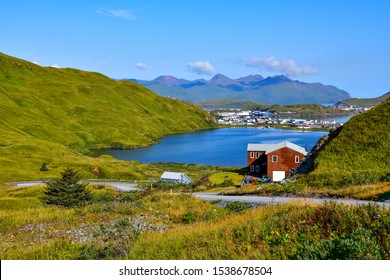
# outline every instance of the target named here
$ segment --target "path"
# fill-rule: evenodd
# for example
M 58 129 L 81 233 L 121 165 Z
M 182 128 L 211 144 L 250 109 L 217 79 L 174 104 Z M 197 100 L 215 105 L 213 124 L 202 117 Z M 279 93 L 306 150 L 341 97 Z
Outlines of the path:
M 362 200 L 348 199 L 332 199 L 328 198 L 326 199 L 320 198 L 286 197 L 278 197 L 280 196 L 272 197 L 265 196 L 243 195 L 221 195 L 217 192 L 198 192 L 192 194 L 201 199 L 208 201 L 217 201 L 232 202 L 236 201 L 251 204 L 263 205 L 278 204 L 294 201 L 306 201 L 320 204 L 331 201 L 351 205 L 363 205 L 373 203 L 383 207 L 390 208 L 390 201 L 380 202 Z M 87 180 L 89 184 L 94 185 L 109 185 L 121 191 L 127 192 L 128 191 L 143 191 L 142 189 L 136 188 L 137 184 L 128 182 L 106 181 L 89 181 Z M 8 183 L 16 186 L 14 187 L 29 187 L 41 185 L 44 185 L 45 183 L 41 181 L 36 181 L 32 182 L 20 182 Z
M 201 199 L 208 201 L 215 201 L 222 200 L 220 201 L 230 202 L 237 201 L 245 203 L 262 205 L 275 204 L 279 204 L 294 201 L 306 201 L 316 203 L 323 203 L 331 201 L 351 205 L 362 205 L 372 203 L 389 208 L 390 208 L 390 201 L 382 202 L 367 201 L 363 200 L 345 199 L 333 199 L 309 198 L 287 197 L 273 197 L 261 196 L 241 195 L 243 196 L 235 195 L 230 195 L 228 196 L 224 195 L 220 195 L 216 192 L 211 192 L 209 193 L 203 192 L 199 193 L 194 193 L 195 196 Z

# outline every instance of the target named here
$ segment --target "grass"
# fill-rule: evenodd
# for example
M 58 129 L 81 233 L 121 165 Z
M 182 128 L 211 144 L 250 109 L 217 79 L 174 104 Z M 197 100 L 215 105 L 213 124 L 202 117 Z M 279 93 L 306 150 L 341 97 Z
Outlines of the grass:
M 284 205 L 262 207 L 230 218 L 216 223 L 205 223 L 195 227 L 181 229 L 174 232 L 170 231 L 160 235 L 146 234 L 142 236 L 128 256 L 131 259 L 383 259 L 389 259 L 390 242 L 388 235 L 390 228 L 390 212 L 375 206 L 350 207 L 336 204 L 314 205 L 293 203 Z M 344 247 L 336 248 L 337 243 Z
M 371 109 L 352 118 L 346 123 L 331 134 L 328 140 L 323 140 L 324 144 L 316 151 L 309 156 L 304 164 L 297 170 L 303 172 L 310 171 L 299 179 L 304 184 L 316 188 L 329 188 L 338 189 L 347 186 L 352 186 L 372 184 L 390 181 L 390 97 L 388 99 Z
M 0 182 L 37 179 L 56 176 L 66 167 L 81 169 L 84 174 L 95 178 L 111 176 L 138 179 L 139 175 L 131 170 L 134 164 L 116 161 L 112 158 L 105 156 L 96 159 L 85 155 L 92 150 L 104 148 L 131 148 L 150 145 L 157 142 L 159 138 L 169 134 L 188 132 L 215 127 L 214 120 L 207 112 L 190 104 L 169 98 L 163 98 L 141 86 L 131 82 L 113 80 L 100 74 L 72 69 L 58 69 L 50 67 L 42 67 L 29 62 L 7 56 L 0 53 L 0 133 L 1 137 L 0 142 Z M 43 162 L 47 163 L 49 171 L 39 172 Z
M 6 205 L 7 201 L 12 200 L 14 207 L 5 207 L 0 209 L 0 259 L 175 259 L 379 259 L 390 259 L 390 211 L 373 205 L 354 207 L 335 204 L 320 205 L 297 203 L 263 207 L 236 212 L 234 207 L 224 209 L 186 194 L 167 194 L 159 191 L 123 193 L 104 185 L 91 185 L 87 187 L 93 192 L 94 199 L 92 203 L 82 208 L 65 209 L 60 207 L 43 205 L 42 201 L 43 187 L 15 188 L 4 186 L 0 187 L 0 205 Z
M 374 98 L 351 98 L 344 100 L 339 103 L 341 103 L 352 106 L 359 107 L 367 107 L 376 105 L 382 102 L 388 98 L 390 97 L 390 92 L 387 93 L 381 96 Z

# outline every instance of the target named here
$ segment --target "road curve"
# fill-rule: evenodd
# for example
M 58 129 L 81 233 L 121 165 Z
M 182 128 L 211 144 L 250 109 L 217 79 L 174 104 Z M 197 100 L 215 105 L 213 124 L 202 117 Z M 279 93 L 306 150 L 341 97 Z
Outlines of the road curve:
M 192 194 L 201 199 L 208 201 L 215 201 L 232 202 L 236 201 L 251 204 L 264 205 L 268 205 L 285 203 L 293 201 L 305 201 L 319 204 L 331 201 L 351 205 L 365 205 L 371 203 L 373 203 L 386 208 L 390 208 L 390 201 L 380 202 L 363 200 L 345 199 L 316 198 L 282 197 L 278 196 L 272 197 L 265 196 L 243 195 L 221 195 L 217 192 L 197 192 Z M 142 189 L 136 188 L 137 184 L 128 182 L 106 181 L 89 181 L 87 180 L 89 184 L 94 185 L 109 185 L 121 191 L 127 192 L 128 191 L 143 191 Z M 29 187 L 41 185 L 45 185 L 45 183 L 41 181 L 37 181 L 31 182 L 21 182 L 7 183 L 16 187 Z

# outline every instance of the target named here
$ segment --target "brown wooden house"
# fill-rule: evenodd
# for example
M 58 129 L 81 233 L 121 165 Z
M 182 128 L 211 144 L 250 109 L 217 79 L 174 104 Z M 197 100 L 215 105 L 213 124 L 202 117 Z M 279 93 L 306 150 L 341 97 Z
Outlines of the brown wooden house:
M 285 179 L 293 168 L 297 167 L 307 153 L 304 148 L 288 141 L 284 141 L 276 144 L 248 144 L 247 153 L 247 159 L 248 175 L 259 177 L 270 177 L 274 181 L 279 181 Z

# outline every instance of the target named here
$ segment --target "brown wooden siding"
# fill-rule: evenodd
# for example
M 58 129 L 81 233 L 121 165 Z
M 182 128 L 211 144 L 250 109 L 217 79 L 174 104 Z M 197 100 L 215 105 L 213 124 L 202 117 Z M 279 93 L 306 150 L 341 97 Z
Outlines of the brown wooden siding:
M 290 170 L 298 166 L 298 165 L 302 160 L 304 156 L 304 155 L 294 150 L 288 148 L 288 147 L 284 147 L 280 149 L 272 152 L 267 155 L 267 176 L 271 177 L 273 173 L 273 171 L 285 171 L 286 173 L 286 177 L 290 172 Z M 277 162 L 272 162 L 272 156 L 277 156 L 278 160 Z M 297 156 L 299 157 L 299 161 L 297 164 L 295 161 L 295 157 Z

